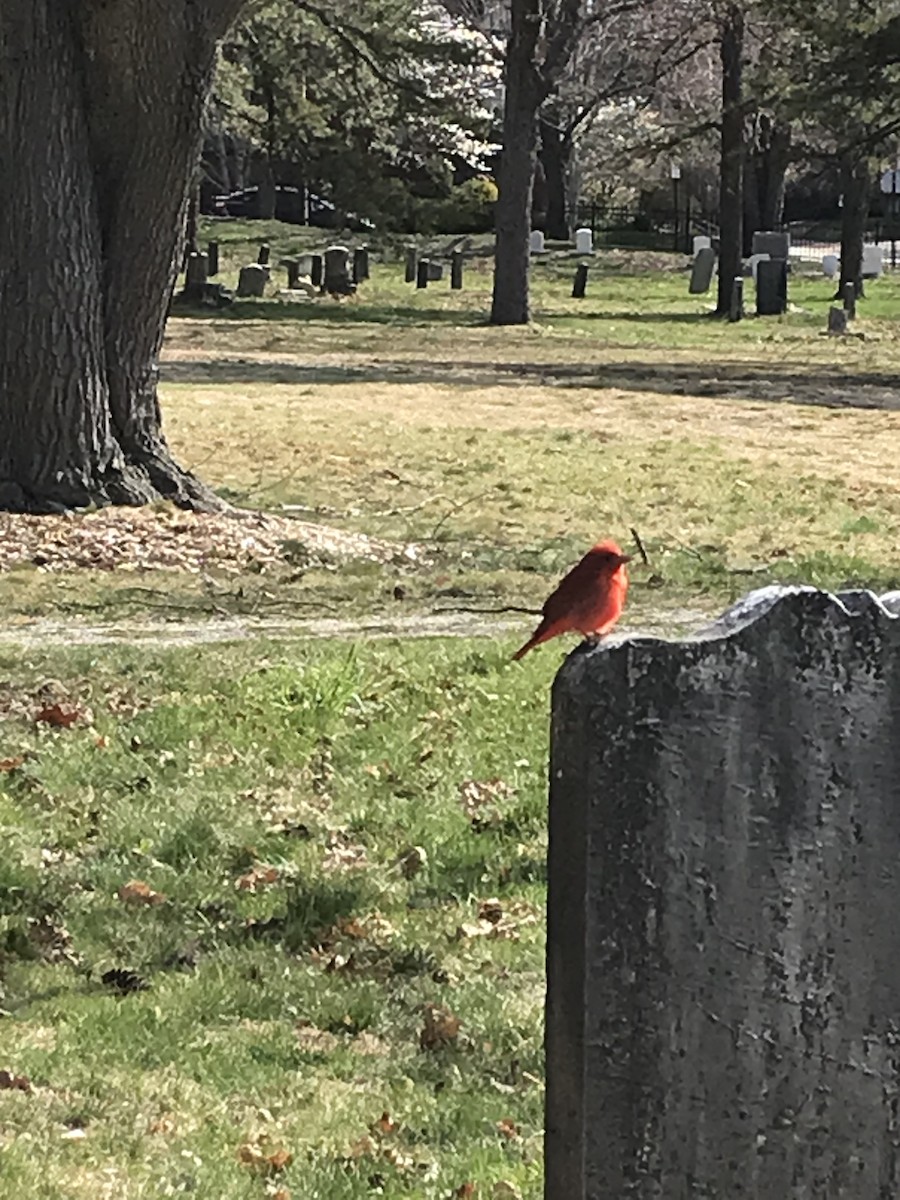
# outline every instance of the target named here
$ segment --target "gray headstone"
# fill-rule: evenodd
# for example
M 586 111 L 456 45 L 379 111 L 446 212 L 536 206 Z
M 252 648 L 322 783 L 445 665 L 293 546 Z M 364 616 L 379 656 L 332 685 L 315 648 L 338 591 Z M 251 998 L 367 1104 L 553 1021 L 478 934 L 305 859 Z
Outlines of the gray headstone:
M 787 262 L 783 259 L 762 259 L 757 263 L 756 284 L 756 307 L 757 315 L 762 316 L 780 315 L 787 310 Z
M 764 231 L 758 231 L 753 234 L 752 243 L 752 255 L 759 255 L 767 254 L 772 259 L 780 259 L 787 260 L 789 256 L 790 242 L 790 234 L 786 232 Z
M 573 652 L 554 684 L 550 805 L 545 1196 L 550 1200 L 880 1200 L 897 1195 L 900 1159 L 896 1109 L 900 1077 L 900 620 L 867 591 L 830 595 L 811 588 L 766 588 L 745 599 L 708 631 L 680 643 L 636 639 Z
M 711 247 L 703 247 L 698 252 L 693 262 L 689 288 L 689 294 L 703 294 L 708 291 L 711 283 L 716 263 L 716 253 Z
M 835 306 L 829 307 L 827 333 L 834 335 L 842 335 L 847 333 L 848 329 L 848 322 L 849 318 L 846 310 Z
M 208 256 L 199 252 L 192 252 L 188 257 L 186 268 L 185 284 L 183 294 L 186 301 L 201 301 L 204 295 L 208 276 Z
M 237 290 L 237 297 L 263 297 L 265 287 L 270 275 L 270 267 L 258 264 L 248 264 L 240 269 Z
M 323 289 L 330 294 L 345 295 L 352 293 L 355 289 L 355 285 L 351 277 L 350 258 L 350 252 L 347 247 L 334 245 L 327 248 L 324 255 L 324 268 Z
M 442 281 L 444 268 L 442 263 L 434 261 L 429 261 L 428 266 L 428 278 L 429 282 Z

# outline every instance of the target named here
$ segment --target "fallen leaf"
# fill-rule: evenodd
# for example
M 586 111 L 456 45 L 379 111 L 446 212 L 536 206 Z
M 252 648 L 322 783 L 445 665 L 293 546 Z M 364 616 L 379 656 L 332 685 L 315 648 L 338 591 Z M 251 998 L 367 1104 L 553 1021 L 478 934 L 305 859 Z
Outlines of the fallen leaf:
M 478 914 L 479 919 L 486 920 L 495 925 L 500 921 L 504 914 L 504 911 L 500 901 L 495 898 L 490 898 L 479 903 Z
M 166 899 L 165 895 L 152 889 L 146 882 L 139 880 L 132 880 L 118 888 L 117 896 L 124 903 L 139 906 L 154 906 L 164 903 Z
M 476 1184 L 472 1181 L 467 1181 L 455 1189 L 453 1194 L 454 1200 L 468 1200 L 476 1195 Z
M 0 772 L 11 772 L 17 769 L 23 765 L 25 760 L 23 756 L 16 756 L 0 760 Z
M 427 863 L 427 853 L 422 847 L 414 846 L 401 853 L 397 860 L 397 865 L 405 879 L 413 879 L 424 867 Z
M 397 1123 L 392 1120 L 387 1110 L 384 1110 L 379 1119 L 370 1126 L 370 1132 L 383 1135 L 389 1135 L 395 1132 L 398 1128 Z
M 61 1139 L 74 1141 L 86 1139 L 88 1135 L 86 1129 L 79 1127 L 63 1130 L 60 1135 Z
M 256 891 L 261 887 L 271 885 L 279 879 L 280 872 L 277 868 L 263 864 L 259 864 L 237 879 L 235 885 L 238 890 Z
M 494 924 L 486 920 L 479 920 L 477 923 L 465 922 L 458 927 L 455 935 L 457 940 L 463 940 L 472 939 L 489 936 L 493 934 L 495 930 Z
M 151 985 L 138 974 L 130 969 L 120 968 L 113 968 L 104 972 L 100 977 L 102 983 L 106 986 L 122 995 L 127 995 L 139 991 L 148 990 Z
M 56 702 L 43 705 L 34 716 L 35 723 L 46 723 L 52 727 L 65 728 L 71 727 L 80 719 L 84 719 L 89 725 L 93 719 L 89 709 L 83 709 L 67 703 Z
M 377 1144 L 371 1136 L 365 1135 L 351 1144 L 350 1149 L 350 1156 L 354 1158 L 371 1157 L 377 1154 Z
M 423 1050 L 432 1050 L 454 1044 L 458 1037 L 461 1025 L 460 1020 L 446 1008 L 437 1005 L 427 1004 L 424 1009 L 424 1024 L 420 1034 L 420 1045 Z
M 504 1118 L 496 1123 L 496 1127 L 501 1136 L 509 1140 L 515 1140 L 519 1139 L 520 1135 L 518 1128 L 514 1122 L 509 1118 Z
M 149 1123 L 147 1133 L 153 1135 L 168 1135 L 173 1134 L 176 1130 L 176 1122 L 173 1114 L 166 1113 Z
M 0 1070 L 0 1090 L 17 1090 L 28 1093 L 32 1091 L 32 1085 L 30 1079 L 24 1075 L 16 1075 L 6 1069 Z
M 239 1147 L 237 1153 L 238 1161 L 262 1174 L 272 1174 L 281 1172 L 293 1162 L 293 1155 L 283 1148 L 272 1151 L 269 1147 L 267 1135 L 263 1134 L 254 1142 L 247 1142 Z
M 507 1181 L 500 1180 L 495 1183 L 491 1193 L 493 1200 L 521 1200 L 521 1193 L 515 1185 Z

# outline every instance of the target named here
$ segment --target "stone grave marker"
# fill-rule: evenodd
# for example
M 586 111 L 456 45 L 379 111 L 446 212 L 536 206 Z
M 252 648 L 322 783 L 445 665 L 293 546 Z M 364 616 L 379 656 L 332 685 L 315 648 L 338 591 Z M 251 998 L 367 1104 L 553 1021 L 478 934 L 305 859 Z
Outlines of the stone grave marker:
M 732 289 L 730 298 L 728 318 L 730 322 L 735 323 L 741 321 L 744 316 L 743 289 L 744 280 L 742 276 L 736 276 L 733 281 Z
M 834 306 L 829 307 L 827 331 L 829 335 L 845 335 L 848 331 L 848 327 L 849 313 L 843 308 Z
M 410 283 L 415 282 L 417 277 L 418 254 L 415 246 L 408 246 L 405 252 L 405 282 Z
M 212 240 L 208 242 L 207 251 L 207 256 L 208 264 L 207 273 L 209 277 L 217 275 L 219 271 L 220 259 L 220 245 L 218 241 Z
M 578 254 L 593 254 L 593 234 L 591 228 L 583 227 L 575 230 L 575 249 Z
M 463 287 L 463 279 L 464 257 L 462 250 L 454 250 L 451 254 L 451 290 L 461 290 Z
M 876 278 L 882 274 L 884 266 L 884 251 L 882 245 L 864 244 L 863 249 L 862 272 L 863 278 Z
M 530 254 L 537 254 L 545 252 L 545 236 L 543 231 L 539 230 L 533 230 L 530 235 Z
M 843 308 L 847 314 L 848 321 L 856 318 L 856 286 L 853 281 L 849 281 L 844 284 L 842 291 L 842 300 Z
M 357 284 L 369 279 L 369 252 L 366 246 L 355 247 L 353 255 L 353 281 Z
M 744 599 L 708 630 L 678 643 L 638 637 L 574 651 L 553 684 L 547 959 L 545 1198 L 549 1200 L 885 1200 L 898 1194 L 900 1155 L 896 1108 L 900 1087 L 900 626 L 893 594 L 881 602 L 868 591 L 832 595 L 809 588 L 766 588 Z
M 716 264 L 716 253 L 711 247 L 702 247 L 693 261 L 689 287 L 689 294 L 693 295 L 704 294 L 709 290 Z
M 187 260 L 183 298 L 189 302 L 201 302 L 204 298 L 208 277 L 208 256 L 196 251 L 190 253 Z
M 789 259 L 790 241 L 790 234 L 786 232 L 770 231 L 758 231 L 753 234 L 752 243 L 752 255 L 767 254 L 772 259 L 780 259 L 785 260 Z
M 270 267 L 255 263 L 243 266 L 240 270 L 236 295 L 240 298 L 249 297 L 262 297 L 270 275 Z
M 428 283 L 430 276 L 430 261 L 426 258 L 420 258 L 417 264 L 416 285 L 417 289 L 427 289 Z
M 314 287 L 321 287 L 324 273 L 324 259 L 322 254 L 314 254 L 310 256 L 310 278 L 311 282 Z
M 262 243 L 259 248 L 258 257 L 258 261 L 259 265 L 268 266 L 270 259 L 270 247 L 268 243 Z
M 572 297 L 582 299 L 585 295 L 588 278 L 589 268 L 588 264 L 581 263 L 577 266 L 573 282 Z
M 829 254 L 822 257 L 822 267 L 823 273 L 827 278 L 831 279 L 837 276 L 839 269 L 840 261 L 838 256 L 833 254 Z
M 428 265 L 428 278 L 429 282 L 438 282 L 443 279 L 444 267 L 442 263 L 433 260 L 429 260 Z
M 787 309 L 787 261 L 767 258 L 759 260 L 756 278 L 756 310 L 758 316 L 782 315 Z
M 692 243 L 692 255 L 695 259 L 702 249 L 708 249 L 712 248 L 712 242 L 710 237 L 706 235 L 694 235 Z
M 755 283 L 757 278 L 758 266 L 761 261 L 769 261 L 771 257 L 769 254 L 753 254 L 747 261 L 745 274 L 749 273 Z
M 326 249 L 324 256 L 324 271 L 322 287 L 325 292 L 332 295 L 348 295 L 355 291 L 355 284 L 351 278 L 350 261 L 350 252 L 347 247 L 340 245 L 332 245 Z

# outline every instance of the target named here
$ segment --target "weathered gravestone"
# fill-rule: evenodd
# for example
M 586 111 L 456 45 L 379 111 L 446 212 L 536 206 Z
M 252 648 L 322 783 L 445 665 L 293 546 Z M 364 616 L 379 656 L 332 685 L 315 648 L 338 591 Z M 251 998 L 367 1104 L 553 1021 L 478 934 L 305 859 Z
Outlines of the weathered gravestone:
M 369 279 L 370 275 L 369 270 L 369 252 L 366 246 L 355 247 L 353 255 L 353 281 L 357 284 Z
M 848 325 L 849 315 L 846 309 L 834 306 L 830 306 L 828 314 L 827 333 L 833 335 L 845 335 L 848 331 Z
M 462 290 L 463 284 L 464 256 L 462 250 L 454 250 L 451 254 L 451 289 L 456 290 Z
M 585 297 L 589 268 L 588 264 L 581 263 L 577 266 L 573 282 L 572 297 L 581 299 Z
M 593 253 L 593 234 L 591 228 L 583 227 L 575 230 L 575 246 L 577 254 L 589 254 Z
M 265 286 L 270 276 L 270 267 L 256 263 L 243 266 L 239 272 L 237 292 L 237 297 L 263 297 Z
M 778 259 L 785 260 L 789 259 L 790 241 L 790 234 L 786 232 L 770 231 L 757 231 L 752 235 L 752 255 L 767 255 L 773 260 Z
M 529 246 L 531 254 L 545 253 L 545 235 L 543 231 L 539 230 L 531 230 Z
M 829 279 L 833 278 L 838 274 L 840 263 L 839 256 L 832 254 L 825 254 L 822 259 L 822 270 L 824 275 Z
M 550 800 L 545 1197 L 554 1200 L 885 1200 L 900 1194 L 900 698 L 900 629 L 895 594 L 882 602 L 865 591 L 832 596 L 809 588 L 770 588 L 754 593 L 703 634 L 675 644 L 644 637 L 572 653 L 554 684 Z
M 415 246 L 406 247 L 405 256 L 405 282 L 410 283 L 415 281 L 417 277 L 418 254 Z
M 443 280 L 444 267 L 442 263 L 429 259 L 428 264 L 427 276 L 429 282 L 438 282 Z
M 716 264 L 716 253 L 711 247 L 703 247 L 698 252 L 693 262 L 689 287 L 689 294 L 703 294 L 709 290 Z
M 193 302 L 199 302 L 203 300 L 206 288 L 208 275 L 208 260 L 207 255 L 197 252 L 193 252 L 188 255 L 183 296 L 186 301 Z
M 787 264 L 786 260 L 770 259 L 762 259 L 757 263 L 756 280 L 756 309 L 759 316 L 782 315 L 787 309 Z
M 875 244 L 864 244 L 863 249 L 862 267 L 861 271 L 863 278 L 877 278 L 882 274 L 884 266 L 884 251 L 882 246 Z
M 339 245 L 332 245 L 325 250 L 324 257 L 324 274 L 322 285 L 324 291 L 332 295 L 349 295 L 355 291 L 355 285 L 351 277 L 350 260 L 350 252 L 347 247 Z
M 701 249 L 705 249 L 712 248 L 712 242 L 710 237 L 706 235 L 695 235 L 692 240 L 692 252 L 694 259 Z

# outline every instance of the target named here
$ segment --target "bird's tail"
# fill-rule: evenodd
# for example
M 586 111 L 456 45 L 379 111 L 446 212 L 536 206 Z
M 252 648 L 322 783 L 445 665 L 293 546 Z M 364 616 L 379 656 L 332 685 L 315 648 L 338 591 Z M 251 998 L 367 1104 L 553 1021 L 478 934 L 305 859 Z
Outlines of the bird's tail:
M 564 631 L 558 627 L 559 622 L 553 623 L 548 623 L 545 618 L 539 625 L 531 637 L 512 657 L 512 661 L 517 661 L 523 657 L 527 652 L 536 646 Z

